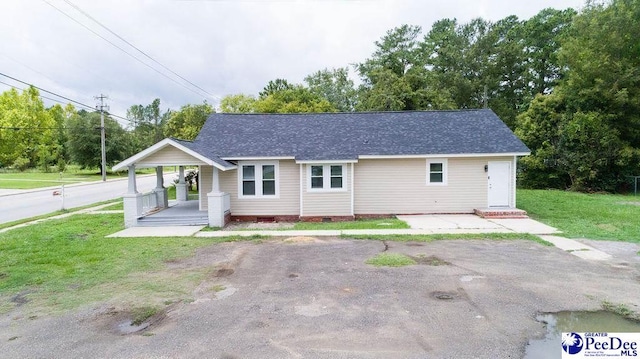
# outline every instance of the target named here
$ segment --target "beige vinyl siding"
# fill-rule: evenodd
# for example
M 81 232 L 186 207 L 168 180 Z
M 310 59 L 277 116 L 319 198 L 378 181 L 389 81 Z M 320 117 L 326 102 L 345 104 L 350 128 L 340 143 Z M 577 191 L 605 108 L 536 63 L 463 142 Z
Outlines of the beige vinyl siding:
M 483 157 L 479 158 L 447 158 L 447 176 L 448 180 L 446 186 L 426 185 L 427 171 L 427 159 L 404 159 L 360 160 L 355 167 L 355 214 L 408 214 L 431 213 L 472 213 L 474 208 L 482 208 L 487 206 L 487 174 L 484 170 L 484 166 L 490 161 L 504 160 L 512 162 L 512 157 Z
M 302 216 L 348 216 L 352 215 L 351 208 L 351 168 L 352 164 L 346 164 L 344 167 L 344 179 L 343 184 L 346 190 L 338 192 L 307 192 L 308 182 L 308 172 L 307 165 L 303 165 L 303 207 Z
M 280 160 L 279 163 L 279 180 L 277 184 L 279 187 L 279 198 L 273 198 L 264 197 L 260 198 L 238 198 L 238 170 L 219 171 L 220 181 L 220 191 L 231 194 L 231 214 L 239 216 L 252 216 L 299 215 L 299 169 L 293 160 Z M 203 187 L 205 195 L 212 190 L 212 167 L 208 166 L 202 166 L 202 175 L 204 179 Z
M 173 146 L 167 146 L 148 156 L 137 163 L 138 166 L 151 165 L 165 165 L 169 166 L 180 165 L 204 165 L 204 162 Z

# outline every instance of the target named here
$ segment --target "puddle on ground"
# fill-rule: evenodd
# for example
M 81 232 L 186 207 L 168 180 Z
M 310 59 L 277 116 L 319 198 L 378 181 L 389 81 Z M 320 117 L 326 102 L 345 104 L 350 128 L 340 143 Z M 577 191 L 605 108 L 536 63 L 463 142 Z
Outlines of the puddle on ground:
M 605 311 L 587 312 L 589 311 L 564 311 L 564 312 L 540 314 L 535 318 L 539 321 L 546 324 L 546 334 L 544 338 L 530 340 L 526 348 L 524 359 L 543 358 L 560 358 L 562 353 L 561 340 L 561 332 L 640 332 L 640 322 L 630 320 L 611 312 Z
M 124 334 L 132 334 L 143 330 L 149 327 L 151 323 L 145 322 L 139 325 L 135 325 L 130 321 L 132 320 L 125 320 L 117 325 L 117 329 L 119 333 Z

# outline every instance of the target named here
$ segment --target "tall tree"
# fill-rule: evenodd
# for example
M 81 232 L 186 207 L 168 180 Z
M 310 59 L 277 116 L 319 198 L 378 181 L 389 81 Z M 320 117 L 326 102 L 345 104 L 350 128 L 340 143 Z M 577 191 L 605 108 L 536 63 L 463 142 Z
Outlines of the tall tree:
M 316 112 L 334 112 L 335 109 L 330 102 L 314 93 L 307 88 L 301 85 L 290 85 L 290 87 L 285 89 L 273 92 L 266 96 L 263 96 L 254 103 L 254 112 L 263 113 L 293 113 Z
M 39 91 L 33 87 L 29 87 L 20 93 L 13 89 L 0 94 L 0 165 L 7 166 L 13 165 L 22 169 L 40 164 L 44 166 L 50 161 L 50 153 L 54 146 L 54 132 L 56 124 L 51 115 L 44 107 L 43 103 L 39 96 Z
M 242 94 L 237 94 L 235 95 L 228 95 L 222 98 L 220 105 L 220 111 L 224 113 L 250 113 L 255 111 L 255 104 L 256 100 L 254 96 Z
M 270 95 L 280 91 L 292 89 L 294 86 L 285 79 L 281 79 L 279 78 L 274 80 L 269 81 L 267 85 L 264 88 L 259 94 L 259 98 L 262 99 Z
M 68 147 L 72 160 L 84 168 L 92 168 L 99 167 L 101 163 L 101 148 L 100 129 L 101 117 L 99 112 L 88 112 L 84 110 L 80 111 L 67 120 L 67 127 Z M 105 127 L 105 146 L 107 163 L 111 165 L 123 160 L 134 153 L 134 149 L 130 146 L 131 141 L 128 137 L 128 133 L 123 129 L 117 121 L 113 119 L 107 114 L 104 119 Z
M 311 92 L 327 100 L 338 112 L 349 112 L 354 110 L 357 99 L 356 98 L 357 93 L 353 82 L 349 77 L 349 69 L 345 67 L 344 68 L 324 69 L 307 76 L 304 80 Z
M 132 146 L 138 151 L 148 147 L 156 143 L 162 139 L 165 125 L 170 115 L 169 109 L 165 113 L 161 113 L 160 104 L 160 99 L 155 98 L 151 104 L 145 106 L 140 104 L 131 106 L 127 111 L 127 119 L 129 120 L 132 133 Z
M 574 9 L 559 10 L 548 8 L 541 11 L 523 24 L 523 32 L 524 48 L 527 66 L 530 77 L 530 91 L 532 95 L 550 93 L 557 84 L 562 75 L 563 69 L 559 61 L 558 57 L 562 41 L 576 14 Z
M 190 104 L 181 107 L 179 111 L 172 112 L 166 124 L 165 131 L 165 136 L 186 140 L 192 140 L 196 137 L 209 115 L 215 112 L 214 108 L 205 101 L 201 104 L 194 105 Z
M 627 181 L 625 175 L 637 174 L 640 161 L 640 69 L 640 43 L 637 36 L 640 31 L 640 0 L 613 0 L 608 5 L 591 3 L 579 14 L 575 16 L 565 38 L 561 44 L 559 57 L 561 66 L 566 68 L 565 74 L 551 94 L 542 96 L 541 104 L 550 104 L 540 111 L 532 104 L 529 110 L 519 117 L 519 131 L 533 152 L 531 158 L 523 163 L 552 163 L 556 168 L 538 168 L 545 173 L 561 172 L 568 177 L 567 186 L 579 190 L 616 190 Z M 556 139 L 551 143 L 537 139 L 534 134 L 536 128 L 548 128 L 548 138 Z M 541 178 L 533 186 L 544 186 L 548 184 Z
M 375 42 L 376 49 L 370 58 L 359 64 L 355 64 L 362 81 L 359 91 L 359 101 L 356 107 L 359 111 L 374 110 L 382 111 L 391 110 L 447 109 L 454 106 L 447 90 L 438 92 L 439 88 L 435 83 L 425 67 L 426 58 L 420 44 L 418 37 L 421 31 L 419 26 L 403 25 L 387 32 L 380 40 Z

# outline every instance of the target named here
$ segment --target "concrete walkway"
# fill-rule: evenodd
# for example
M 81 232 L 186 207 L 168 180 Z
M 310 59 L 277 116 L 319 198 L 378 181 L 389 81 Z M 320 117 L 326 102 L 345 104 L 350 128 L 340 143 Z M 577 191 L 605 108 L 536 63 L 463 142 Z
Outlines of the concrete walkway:
M 342 230 L 266 230 L 262 229 L 250 230 L 235 230 L 201 231 L 202 226 L 190 227 L 134 227 L 113 234 L 108 237 L 211 237 L 216 238 L 232 236 L 246 237 L 257 236 L 284 237 L 313 237 L 328 236 L 333 237 L 367 235 L 422 235 L 445 234 L 521 233 L 527 233 L 537 235 L 562 250 L 584 259 L 601 261 L 612 259 L 611 255 L 575 240 L 557 236 L 560 232 L 555 228 L 529 218 L 523 219 L 486 219 L 473 215 L 405 215 L 396 217 L 410 225 L 411 229 L 364 229 Z

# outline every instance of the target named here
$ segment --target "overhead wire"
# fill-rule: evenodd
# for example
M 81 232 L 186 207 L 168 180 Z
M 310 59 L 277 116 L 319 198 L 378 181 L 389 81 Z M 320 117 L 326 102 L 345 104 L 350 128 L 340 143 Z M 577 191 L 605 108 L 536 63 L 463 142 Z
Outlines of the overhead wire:
M 188 83 L 199 90 L 213 98 L 218 98 L 220 97 L 210 93 L 198 85 L 189 80 L 182 76 L 163 64 L 158 61 L 136 46 L 119 35 L 106 26 L 69 0 L 62 0 L 66 3 L 94 22 L 107 31 L 152 61 L 168 71 L 174 75 Z
M 164 77 L 187 90 L 199 96 L 203 96 L 203 94 L 198 92 L 187 86 L 179 82 L 145 62 L 103 36 L 65 12 L 54 5 L 47 0 L 41 0 L 74 22 L 78 24 L 108 43 L 119 50 L 123 52 L 142 64 Z
M 17 82 L 30 86 L 34 87 L 40 91 L 45 92 L 73 103 L 78 105 L 95 111 L 97 109 L 91 106 L 64 96 L 37 86 L 0 72 L 0 76 L 1 75 Z M 121 119 L 125 121 L 129 122 L 129 119 L 109 112 L 109 116 Z M 62 102 L 54 99 L 46 98 L 53 101 L 62 103 Z M 16 88 L 16 87 L 3 82 L 6 85 Z

